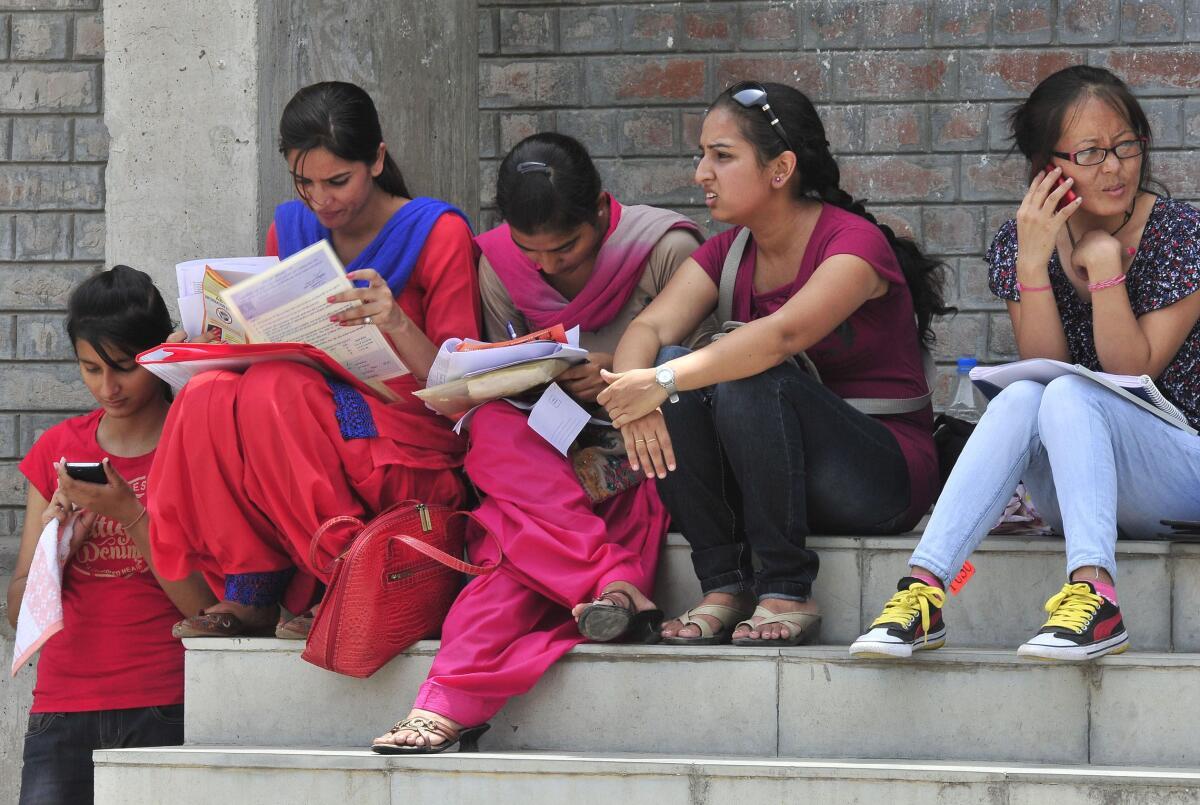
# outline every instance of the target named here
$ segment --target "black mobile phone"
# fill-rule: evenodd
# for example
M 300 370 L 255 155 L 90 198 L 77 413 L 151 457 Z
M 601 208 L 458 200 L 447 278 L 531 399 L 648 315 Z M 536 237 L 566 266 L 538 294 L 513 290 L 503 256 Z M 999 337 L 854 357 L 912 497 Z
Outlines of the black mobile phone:
M 107 484 L 107 477 L 101 462 L 67 462 L 64 466 L 69 477 L 80 481 L 98 484 Z

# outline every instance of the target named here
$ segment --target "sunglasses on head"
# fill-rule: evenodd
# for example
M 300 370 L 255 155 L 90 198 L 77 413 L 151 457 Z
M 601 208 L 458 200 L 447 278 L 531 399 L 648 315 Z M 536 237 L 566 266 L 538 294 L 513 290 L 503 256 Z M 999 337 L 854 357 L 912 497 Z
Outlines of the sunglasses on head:
M 736 85 L 731 90 L 731 98 L 744 108 L 759 108 L 766 116 L 770 124 L 787 148 L 789 150 L 796 152 L 778 118 L 772 110 L 768 101 L 766 89 L 760 83 L 747 81 Z

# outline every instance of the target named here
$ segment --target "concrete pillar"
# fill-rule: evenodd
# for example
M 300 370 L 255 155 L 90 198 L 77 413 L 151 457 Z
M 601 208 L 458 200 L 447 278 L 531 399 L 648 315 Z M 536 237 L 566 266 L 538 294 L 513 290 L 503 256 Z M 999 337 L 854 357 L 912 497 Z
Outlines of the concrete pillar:
M 311 0 L 214 0 L 205 4 L 182 0 L 106 0 L 104 18 L 106 54 L 104 72 L 105 121 L 112 136 L 106 178 L 106 261 L 125 262 L 150 270 L 167 297 L 174 294 L 173 264 L 186 258 L 258 254 L 275 205 L 294 196 L 284 162 L 277 152 L 278 120 L 285 102 L 302 86 L 319 80 L 348 80 L 370 91 L 381 113 L 384 135 L 414 194 L 439 196 L 456 204 L 474 218 L 478 211 L 477 28 L 475 0 L 360 0 L 352 3 Z

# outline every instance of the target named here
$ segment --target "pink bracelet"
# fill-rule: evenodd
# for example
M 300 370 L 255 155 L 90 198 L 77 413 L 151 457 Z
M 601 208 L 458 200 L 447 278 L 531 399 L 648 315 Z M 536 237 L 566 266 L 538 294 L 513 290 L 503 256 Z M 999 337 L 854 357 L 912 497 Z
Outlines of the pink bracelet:
M 1017 289 L 1022 293 L 1031 292 L 1039 292 L 1052 290 L 1052 285 L 1049 284 L 1040 286 L 1028 286 L 1017 280 Z
M 1089 292 L 1094 292 L 1117 286 L 1126 282 L 1126 273 L 1122 274 L 1101 282 L 1091 283 L 1087 285 Z

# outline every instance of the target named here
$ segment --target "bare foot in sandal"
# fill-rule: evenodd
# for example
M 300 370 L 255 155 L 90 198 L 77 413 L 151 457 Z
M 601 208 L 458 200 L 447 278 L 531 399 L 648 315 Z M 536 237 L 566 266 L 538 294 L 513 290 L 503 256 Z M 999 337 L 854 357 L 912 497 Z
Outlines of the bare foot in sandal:
M 651 600 L 633 585 L 624 581 L 616 581 L 606 585 L 602 593 L 592 602 L 578 604 L 571 610 L 581 634 L 594 642 L 607 642 L 621 638 L 627 641 L 646 643 L 658 643 L 662 619 L 662 613 Z
M 780 622 L 768 623 L 759 628 L 759 624 L 768 618 L 758 610 L 763 610 L 778 615 L 794 613 L 819 617 L 820 611 L 814 601 L 799 602 L 791 600 L 766 598 L 759 601 L 755 614 L 744 624 L 740 624 L 732 636 L 733 641 L 746 640 L 786 643 L 794 639 L 797 635 L 799 627 Z
M 693 620 L 707 623 L 709 634 L 728 634 L 727 630 L 754 608 L 754 598 L 748 594 L 710 593 L 703 597 L 699 605 L 689 610 Z M 702 639 L 704 631 L 698 623 L 683 624 L 680 618 L 675 618 L 663 624 L 661 634 L 664 639 Z M 741 613 L 725 624 L 717 616 L 695 611 L 702 606 L 726 607 L 732 612 Z
M 445 727 L 442 735 L 437 731 L 427 729 L 419 730 L 415 727 L 410 729 L 395 729 L 373 741 L 373 746 L 424 747 L 435 749 L 448 741 L 444 735 L 457 736 L 463 729 L 461 724 L 440 714 L 423 709 L 413 708 L 405 719 L 396 726 L 398 727 L 414 719 L 422 719 Z

